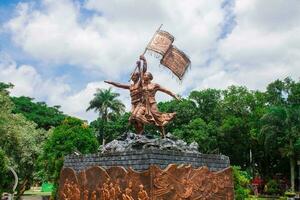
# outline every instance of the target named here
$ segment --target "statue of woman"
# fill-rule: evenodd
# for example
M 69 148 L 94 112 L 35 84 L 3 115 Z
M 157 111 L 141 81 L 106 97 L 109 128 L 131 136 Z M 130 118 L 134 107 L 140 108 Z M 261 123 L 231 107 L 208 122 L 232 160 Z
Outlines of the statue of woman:
M 142 101 L 143 99 L 142 104 L 139 104 L 135 111 L 136 111 L 136 114 L 132 116 L 137 120 L 145 124 L 153 124 L 157 126 L 160 130 L 163 137 L 165 137 L 165 133 L 164 126 L 168 123 L 175 117 L 176 113 L 163 113 L 159 112 L 156 101 L 155 97 L 156 91 L 160 91 L 169 95 L 173 97 L 178 100 L 180 100 L 180 99 L 177 95 L 155 83 L 150 82 L 153 80 L 153 76 L 150 72 L 146 72 L 143 76 L 142 91 L 143 96 Z
M 104 81 L 104 82 L 115 86 L 120 88 L 129 90 L 130 91 L 131 101 L 131 114 L 132 114 L 129 120 L 134 126 L 136 130 L 136 133 L 139 134 L 143 133 L 144 129 L 144 124 L 141 123 L 135 120 L 134 120 L 132 116 L 135 115 L 137 106 L 142 102 L 142 82 L 141 78 L 142 74 L 146 72 L 147 68 L 147 64 L 146 60 L 144 56 L 140 56 L 140 59 L 137 63 L 138 72 L 134 72 L 131 76 L 132 84 L 124 84 L 108 81 Z M 140 60 L 142 60 L 143 62 L 143 67 L 142 72 L 140 68 L 141 63 Z

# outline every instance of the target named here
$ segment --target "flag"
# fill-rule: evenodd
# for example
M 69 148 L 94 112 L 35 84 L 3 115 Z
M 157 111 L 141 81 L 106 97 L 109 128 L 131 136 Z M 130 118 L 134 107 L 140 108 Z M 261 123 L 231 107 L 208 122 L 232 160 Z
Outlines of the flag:
M 164 56 L 161 60 L 160 63 L 171 70 L 181 81 L 186 71 L 189 67 L 190 65 L 190 61 L 188 57 L 187 57 L 185 53 L 173 46 L 171 47 L 170 47 Z
M 162 55 L 163 57 L 168 50 L 172 44 L 174 40 L 174 37 L 169 33 L 165 31 L 160 30 L 155 33 L 155 34 L 147 47 L 147 49 L 153 51 Z
M 149 43 L 146 49 L 157 53 L 163 56 L 160 62 L 162 65 L 168 68 L 169 68 L 181 81 L 186 71 L 189 67 L 191 62 L 190 61 L 186 54 L 171 44 L 174 42 L 174 36 L 167 32 L 159 29 L 154 35 L 152 39 Z

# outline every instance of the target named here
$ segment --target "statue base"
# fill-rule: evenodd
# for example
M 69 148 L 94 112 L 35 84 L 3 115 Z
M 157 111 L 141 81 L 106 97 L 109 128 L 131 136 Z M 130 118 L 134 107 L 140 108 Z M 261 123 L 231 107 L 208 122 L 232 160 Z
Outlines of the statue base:
M 125 137 L 107 144 L 101 153 L 84 155 L 70 155 L 65 158 L 64 167 L 61 172 L 59 194 L 61 200 L 170 200 L 198 200 L 202 199 L 217 200 L 234 200 L 234 195 L 232 172 L 230 165 L 229 158 L 223 155 L 207 154 L 202 154 L 195 150 L 195 146 L 187 145 L 183 141 L 170 138 L 160 139 L 147 138 L 146 136 L 139 136 L 130 134 Z
M 121 167 L 113 167 L 106 169 L 99 166 L 92 167 L 78 173 L 70 168 L 64 168 L 61 173 L 59 194 L 61 200 L 89 200 L 150 200 L 181 200 L 185 199 L 233 200 L 234 198 L 232 174 L 231 167 L 217 172 L 212 172 L 206 167 L 202 167 L 195 169 L 190 166 L 184 166 L 170 165 L 163 170 L 156 166 L 151 166 L 149 170 L 138 172 L 134 170 Z

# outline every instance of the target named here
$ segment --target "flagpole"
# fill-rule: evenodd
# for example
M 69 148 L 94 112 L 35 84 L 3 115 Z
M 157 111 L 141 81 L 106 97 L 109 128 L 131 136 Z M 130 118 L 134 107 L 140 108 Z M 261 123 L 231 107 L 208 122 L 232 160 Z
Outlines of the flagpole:
M 157 33 L 158 33 L 163 25 L 162 23 L 153 35 L 151 39 L 148 43 L 148 44 L 145 49 L 142 55 L 144 55 L 146 53 L 148 45 L 149 46 L 150 45 L 154 38 L 156 34 Z
M 156 30 L 151 39 L 148 43 L 142 55 L 145 55 L 146 52 L 148 47 L 151 43 L 153 40 L 156 34 L 157 33 L 158 33 L 163 25 L 162 23 L 157 30 Z M 133 71 L 130 76 L 130 80 L 129 78 L 128 83 L 131 79 L 133 74 L 136 70 L 138 67 L 138 65 L 136 65 L 135 69 Z

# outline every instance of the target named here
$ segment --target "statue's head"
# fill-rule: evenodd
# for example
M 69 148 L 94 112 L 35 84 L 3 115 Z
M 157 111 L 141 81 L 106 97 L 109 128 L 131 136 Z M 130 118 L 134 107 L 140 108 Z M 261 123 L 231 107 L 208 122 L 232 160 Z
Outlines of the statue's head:
M 125 194 L 128 195 L 130 195 L 131 191 L 129 188 L 126 188 L 125 190 Z
M 144 75 L 144 81 L 149 82 L 153 80 L 153 76 L 150 72 L 146 72 Z
M 131 79 L 133 82 L 137 82 L 139 79 L 139 72 L 134 72 L 132 75 Z
M 142 190 L 144 189 L 144 187 L 141 183 L 141 185 L 139 185 L 139 189 Z

